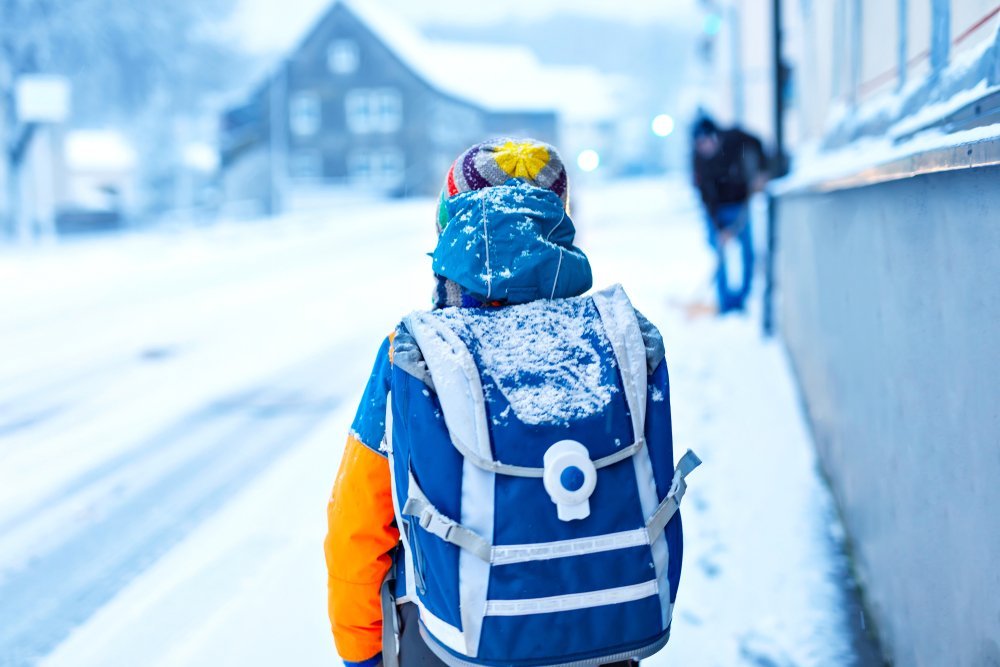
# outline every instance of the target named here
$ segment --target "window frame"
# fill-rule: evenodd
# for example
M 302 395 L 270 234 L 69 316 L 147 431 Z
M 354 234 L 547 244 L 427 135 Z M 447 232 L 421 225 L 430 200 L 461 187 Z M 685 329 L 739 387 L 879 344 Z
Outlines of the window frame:
M 348 178 L 351 183 L 359 186 L 386 190 L 400 187 L 405 183 L 406 169 L 406 158 L 405 153 L 400 147 L 384 147 L 386 148 L 358 149 L 350 152 L 347 157 L 347 168 Z
M 293 150 L 288 157 L 288 176 L 293 180 L 303 182 L 317 182 L 324 179 L 324 162 L 322 153 L 319 149 L 311 148 Z M 306 170 L 300 167 L 309 163 L 311 168 Z
M 348 130 L 355 134 L 391 134 L 399 131 L 403 124 L 403 95 L 397 88 L 387 87 L 359 88 L 349 90 L 345 95 L 345 117 Z
M 354 74 L 360 67 L 360 47 L 356 40 L 345 38 L 331 40 L 327 48 L 327 67 L 332 74 L 339 75 L 347 75 Z
M 320 96 L 315 90 L 304 89 L 294 92 L 288 99 L 288 123 L 291 134 L 297 138 L 307 138 L 315 136 L 320 132 L 323 126 L 323 117 L 322 100 Z

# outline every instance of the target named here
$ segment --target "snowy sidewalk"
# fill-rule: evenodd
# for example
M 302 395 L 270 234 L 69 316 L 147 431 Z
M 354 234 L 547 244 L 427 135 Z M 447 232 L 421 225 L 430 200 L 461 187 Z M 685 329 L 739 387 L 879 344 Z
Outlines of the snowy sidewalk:
M 643 663 L 654 667 L 755 665 L 767 667 L 853 665 L 855 660 L 847 614 L 852 604 L 845 592 L 846 563 L 839 546 L 840 529 L 829 494 L 818 473 L 816 459 L 791 372 L 779 342 L 762 340 L 756 301 L 749 315 L 688 320 L 675 305 L 704 289 L 715 263 L 705 243 L 704 224 L 694 194 L 681 184 L 624 184 L 596 199 L 582 202 L 586 233 L 581 241 L 594 262 L 596 284 L 621 280 L 637 307 L 663 331 L 671 377 L 671 395 L 676 456 L 691 447 L 706 463 L 693 474 L 685 504 L 685 561 L 671 641 L 665 651 Z
M 595 286 L 623 282 L 636 306 L 664 332 L 670 370 L 676 452 L 694 449 L 706 463 L 692 476 L 685 506 L 685 563 L 670 645 L 645 663 L 651 667 L 845 665 L 854 664 L 843 577 L 846 567 L 837 543 L 839 533 L 830 498 L 816 471 L 815 458 L 785 358 L 778 343 L 761 341 L 755 317 L 687 321 L 671 302 L 689 297 L 705 280 L 712 267 L 694 198 L 682 184 L 637 180 L 575 190 L 574 214 L 581 232 L 579 242 L 595 264 Z M 368 263 L 359 260 L 354 290 L 377 289 L 355 300 L 378 305 L 343 313 L 344 325 L 371 344 L 348 354 L 334 379 L 350 397 L 322 426 L 234 498 L 76 630 L 43 664 L 53 667 L 112 665 L 338 665 L 325 618 L 325 575 L 322 554 L 326 502 L 347 428 L 378 342 L 392 324 L 387 318 L 426 305 L 420 288 L 430 284 L 424 247 L 412 247 L 417 234 L 384 234 L 384 227 L 376 239 L 356 245 L 331 242 L 330 251 L 346 257 L 364 251 Z M 366 280 L 395 270 L 383 259 L 413 253 L 414 260 L 396 268 L 396 274 L 366 289 Z M 406 223 L 432 226 L 430 211 L 423 219 Z M 332 294 L 330 308 L 337 309 L 337 294 Z

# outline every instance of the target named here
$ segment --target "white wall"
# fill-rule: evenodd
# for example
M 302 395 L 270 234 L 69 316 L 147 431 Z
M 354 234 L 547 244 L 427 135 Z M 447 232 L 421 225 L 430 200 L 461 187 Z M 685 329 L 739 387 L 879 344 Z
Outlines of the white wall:
M 930 70 L 929 54 L 931 41 L 931 5 L 930 0 L 907 0 L 907 81 L 916 80 L 927 75 Z
M 723 26 L 716 39 L 716 50 L 713 63 L 706 76 L 706 85 L 702 93 L 702 103 L 722 124 L 738 124 L 770 142 L 772 138 L 773 120 L 772 54 L 771 47 L 772 24 L 770 0 L 733 0 L 732 4 L 722 8 Z
M 854 562 L 886 654 L 899 667 L 983 667 L 1000 665 L 1000 520 L 996 517 L 1000 501 L 1000 384 L 1000 361 L 995 342 L 996 321 L 1000 321 L 1000 291 L 985 277 L 995 275 L 1000 234 L 994 213 L 1000 209 L 1000 167 L 952 171 L 834 193 L 783 196 L 779 207 L 781 248 L 778 255 L 779 323 L 806 400 L 820 457 L 831 482 L 853 546 Z
M 974 667 L 1000 665 L 1000 523 L 997 519 L 1000 485 L 998 363 L 994 333 L 1000 312 L 1000 292 L 982 277 L 995 273 L 1000 232 L 993 222 L 1000 207 L 1000 168 L 986 167 L 923 175 L 872 186 L 818 193 L 794 192 L 780 198 L 777 264 L 781 330 L 808 406 L 819 454 L 837 498 L 853 547 L 854 562 L 887 657 L 901 667 Z M 900 36 L 906 37 L 906 87 L 934 91 L 947 76 L 929 80 L 933 0 L 785 0 L 804 11 L 810 39 L 787 42 L 803 91 L 794 110 L 808 139 L 823 139 L 837 114 L 872 119 L 871 134 L 881 132 L 896 116 L 879 125 L 877 97 L 894 94 L 900 85 Z M 968 29 L 996 7 L 996 0 L 951 0 L 949 60 L 994 37 L 995 18 L 971 34 Z M 970 86 L 981 70 L 973 68 L 960 85 Z
M 994 16 L 983 24 L 976 27 L 989 13 L 997 8 L 997 0 L 952 0 L 951 34 L 953 42 L 965 36 L 961 42 L 953 45 L 953 56 L 974 46 L 990 36 L 1000 22 L 1000 14 Z
M 785 54 L 793 69 L 793 95 L 789 107 L 787 140 L 790 146 L 823 136 L 831 118 L 840 108 L 860 105 L 882 95 L 893 94 L 903 82 L 899 74 L 900 38 L 906 37 L 906 82 L 919 81 L 929 75 L 932 22 L 932 0 L 784 0 Z M 767 0 L 730 0 L 741 18 L 739 38 L 734 42 L 731 33 L 734 24 L 727 20 L 718 38 L 719 51 L 711 74 L 715 95 L 707 96 L 720 118 L 727 122 L 734 118 L 733 80 L 741 80 L 745 104 L 744 124 L 768 138 L 771 126 L 771 2 Z M 951 60 L 991 39 L 1000 20 L 999 13 L 972 32 L 968 31 L 997 7 L 996 0 L 951 0 Z M 741 47 L 737 58 L 733 58 L 730 46 L 736 42 Z M 905 3 L 905 22 L 900 6 Z M 733 63 L 739 63 L 739 71 L 734 72 Z
M 860 41 L 861 55 L 860 81 L 858 95 L 859 102 L 878 94 L 896 89 L 899 83 L 898 50 L 900 32 L 899 17 L 899 2 L 895 0 L 864 0 L 860 3 L 861 9 L 861 37 Z

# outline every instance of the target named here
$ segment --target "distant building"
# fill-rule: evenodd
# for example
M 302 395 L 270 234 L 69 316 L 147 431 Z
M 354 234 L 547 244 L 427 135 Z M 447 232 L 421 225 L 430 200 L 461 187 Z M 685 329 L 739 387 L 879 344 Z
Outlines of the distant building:
M 305 207 L 332 193 L 365 192 L 382 196 L 424 195 L 438 192 L 447 167 L 459 152 L 473 142 L 501 134 L 529 135 L 554 144 L 558 141 L 559 107 L 572 101 L 584 117 L 602 121 L 611 114 L 613 97 L 599 75 L 582 68 L 542 68 L 529 49 L 431 42 L 371 4 L 337 0 L 302 41 L 242 105 L 231 109 L 223 115 L 221 148 L 223 193 L 230 211 L 250 215 Z

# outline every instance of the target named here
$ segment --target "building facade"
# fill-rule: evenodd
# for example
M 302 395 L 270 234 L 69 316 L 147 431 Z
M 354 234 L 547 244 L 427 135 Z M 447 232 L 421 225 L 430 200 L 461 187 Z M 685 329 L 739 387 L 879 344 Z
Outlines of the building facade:
M 447 64 L 438 49 L 374 8 L 336 1 L 287 59 L 259 86 L 246 103 L 225 113 L 222 123 L 222 154 L 223 186 L 227 202 L 248 214 L 271 213 L 303 207 L 328 193 L 403 196 L 432 194 L 439 190 L 444 173 L 460 151 L 472 143 L 496 135 L 529 135 L 554 144 L 557 138 L 557 113 L 526 99 L 521 109 L 516 96 L 500 100 L 499 108 L 464 94 L 462 82 L 445 80 Z
M 784 48 L 793 76 L 786 97 L 793 172 L 773 188 L 778 325 L 802 389 L 821 462 L 837 499 L 869 615 L 888 659 L 900 667 L 1000 665 L 1000 523 L 995 516 L 1000 497 L 1000 359 L 995 342 L 1000 313 L 1000 290 L 994 277 L 1000 261 L 1000 2 L 987 0 L 783 0 Z M 710 3 L 725 17 L 730 4 L 739 15 L 761 23 L 756 36 L 731 21 L 717 34 L 721 49 L 757 50 L 746 59 L 716 54 L 721 114 L 735 116 L 741 107 L 745 124 L 764 131 L 771 129 L 773 73 L 760 70 L 772 50 L 769 0 Z
M 886 109 L 924 88 L 942 71 L 977 59 L 994 40 L 1000 21 L 1000 5 L 994 0 L 782 0 L 783 48 L 791 72 L 786 91 L 786 140 L 791 147 L 805 144 L 829 142 L 837 124 L 881 111 L 896 111 L 895 121 L 944 98 L 947 90 L 938 95 L 928 90 L 896 109 Z M 699 102 L 726 122 L 740 123 L 767 138 L 773 131 L 772 0 L 699 0 L 705 12 L 703 61 L 705 85 Z M 973 87 L 985 77 L 972 73 L 976 80 L 956 82 L 956 89 Z M 881 126 L 872 128 L 872 134 L 888 128 Z

